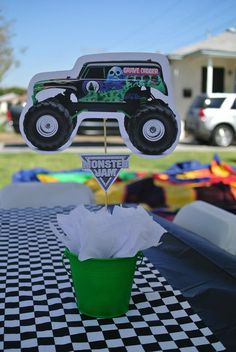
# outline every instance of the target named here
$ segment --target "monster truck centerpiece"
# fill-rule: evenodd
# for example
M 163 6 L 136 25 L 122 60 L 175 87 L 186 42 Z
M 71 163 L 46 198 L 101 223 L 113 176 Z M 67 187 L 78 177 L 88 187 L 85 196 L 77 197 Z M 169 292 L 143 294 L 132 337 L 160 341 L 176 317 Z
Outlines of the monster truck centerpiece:
M 96 118 L 107 117 L 117 119 L 122 137 L 131 150 L 142 155 L 160 155 L 169 150 L 173 145 L 177 143 L 179 131 L 179 121 L 171 105 L 167 86 L 160 61 L 164 59 L 162 55 L 153 54 L 157 60 L 150 59 L 133 55 L 130 59 L 120 60 L 119 56 L 117 60 L 112 59 L 116 54 L 87 55 L 79 60 L 72 71 L 67 71 L 68 75 L 62 72 L 61 79 L 52 77 L 46 78 L 41 73 L 43 79 L 33 82 L 30 93 L 32 102 L 26 107 L 21 118 L 21 130 L 23 135 L 34 149 L 45 151 L 55 151 L 64 149 L 64 146 L 68 146 L 72 136 L 76 133 L 82 120 L 91 117 Z

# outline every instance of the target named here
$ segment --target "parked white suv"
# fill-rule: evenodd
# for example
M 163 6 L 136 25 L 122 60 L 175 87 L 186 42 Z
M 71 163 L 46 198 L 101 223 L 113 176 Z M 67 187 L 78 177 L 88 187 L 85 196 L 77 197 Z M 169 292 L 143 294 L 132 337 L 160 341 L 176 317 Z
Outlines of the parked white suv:
M 236 93 L 213 93 L 210 95 L 201 95 L 196 97 L 190 107 L 187 113 L 185 125 L 185 130 L 192 135 L 198 140 L 210 142 L 211 144 L 223 147 L 226 147 L 232 144 L 236 135 Z

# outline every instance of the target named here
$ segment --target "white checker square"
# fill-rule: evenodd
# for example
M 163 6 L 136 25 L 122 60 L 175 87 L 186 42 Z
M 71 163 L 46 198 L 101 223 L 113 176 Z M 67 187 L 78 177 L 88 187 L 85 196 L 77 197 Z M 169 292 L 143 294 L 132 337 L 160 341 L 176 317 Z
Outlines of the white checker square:
M 136 333 L 134 329 L 132 328 L 128 328 L 126 329 L 121 329 L 120 328 L 119 333 L 121 337 L 122 338 L 126 338 L 136 336 Z
M 48 298 L 47 301 L 49 306 L 54 304 L 61 303 L 61 301 L 60 297 L 51 297 L 53 298 Z
M 207 337 L 202 336 L 200 337 L 192 337 L 191 339 L 192 343 L 196 346 L 205 345 L 209 343 L 209 341 L 205 338 Z
M 76 314 L 66 314 L 66 321 L 69 322 L 81 321 L 81 317 L 79 313 L 79 312 Z
M 52 318 L 59 317 L 64 315 L 64 311 L 61 307 L 61 309 L 53 310 L 49 310 L 49 313 Z
M 189 309 L 190 307 L 189 303 L 186 301 L 181 302 L 180 304 L 183 308 L 184 309 Z
M 5 313 L 4 311 L 5 316 L 10 315 L 18 315 L 19 313 L 19 308 L 5 308 Z
M 127 352 L 145 352 L 144 348 L 141 346 L 126 346 L 126 348 Z
M 129 319 L 125 316 L 121 316 L 123 317 L 119 317 L 113 318 L 114 323 L 117 324 L 129 323 Z
M 102 331 L 105 331 L 116 330 L 117 328 L 115 324 L 104 324 L 106 325 L 101 325 L 100 327 Z
M 164 327 L 166 326 L 151 326 L 150 329 L 153 335 L 161 335 L 168 334 L 168 332 L 166 328 Z
M 24 325 L 20 324 L 20 333 L 24 333 L 27 332 L 25 333 L 31 332 L 35 332 L 35 325 Z
M 186 312 L 183 310 L 176 310 L 171 312 L 172 315 L 175 319 L 183 317 L 186 317 Z
M 90 320 L 85 320 L 84 319 L 83 324 L 85 327 L 90 326 L 99 326 L 99 323 L 97 319 L 92 319 Z
M 76 302 L 65 302 L 67 303 L 63 303 L 64 310 L 65 309 L 74 309 L 75 307 L 77 308 L 76 304 L 74 303 Z M 62 294 L 61 292 L 61 297 L 62 299 L 65 298 L 73 297 L 74 299 L 74 295 L 72 293 L 71 295 L 67 292 L 63 292 Z
M 212 346 L 217 352 L 224 351 L 225 351 L 225 347 L 223 346 L 221 342 L 215 342 L 217 343 L 213 343 Z
M 13 337 L 15 339 L 13 340 L 20 341 L 20 338 L 21 340 L 20 334 L 16 333 L 12 334 L 5 334 L 4 337 L 4 341 L 6 342 L 8 341 L 12 341 Z
M 174 290 L 172 287 L 172 290 L 171 290 L 175 296 L 181 296 L 182 295 L 180 291 L 178 290 Z M 187 303 L 188 303 L 188 302 L 187 301 Z
M 157 318 L 156 314 L 146 314 L 142 317 L 146 320 L 144 321 L 156 321 L 157 319 Z
M 154 307 L 154 311 L 158 314 L 164 313 L 168 313 L 169 312 L 168 308 L 164 305 L 159 305 L 161 306 Z
M 139 302 L 141 303 L 137 303 L 136 305 L 138 309 L 141 309 L 150 307 L 150 306 L 149 302 Z
M 155 337 L 151 335 L 141 335 L 140 337 L 139 335 L 139 339 L 142 345 L 148 344 L 151 343 L 155 343 L 156 341 Z
M 52 328 L 53 330 L 65 328 L 66 327 L 66 323 L 64 322 L 59 322 L 53 321 L 51 322 Z M 49 319 L 50 321 L 50 318 Z
M 87 351 L 85 350 L 91 351 L 91 348 L 89 343 L 85 342 L 80 342 L 82 343 L 72 343 L 74 349 L 73 352 L 78 351 Z M 99 352 L 101 351 L 100 349 Z M 108 349 L 107 351 L 109 351 Z
M 159 344 L 163 352 L 164 351 L 174 349 L 178 349 L 178 347 L 174 341 L 159 341 Z
M 45 301 L 46 300 L 47 302 L 47 297 L 44 293 L 43 295 L 37 295 L 36 298 L 37 296 L 37 301 Z M 32 292 L 31 295 L 29 298 L 32 298 Z
M 54 337 L 55 343 L 57 345 L 62 345 L 66 344 L 71 343 L 71 340 L 70 336 L 61 336 L 59 337 Z
M 185 331 L 194 331 L 198 330 L 197 325 L 196 327 L 195 323 L 191 322 L 192 323 L 181 324 L 181 328 Z
M 5 328 L 12 328 L 17 327 L 15 328 L 19 327 L 19 321 L 17 320 L 8 320 L 5 318 L 4 324 Z
M 53 332 L 50 330 L 47 330 L 43 331 L 37 331 L 36 334 L 37 332 L 37 337 L 40 338 L 49 338 L 53 337 Z
M 38 352 L 57 352 L 56 349 L 56 347 L 51 345 L 49 346 L 42 345 L 38 346 Z
M 162 288 L 162 284 L 161 286 L 160 282 L 156 281 L 158 282 L 153 282 L 149 283 L 153 289 L 154 288 L 158 287 Z
M 21 308 L 25 307 L 34 306 L 34 303 L 32 299 L 31 300 L 23 301 L 20 300 L 19 303 L 19 307 Z
M 168 305 L 172 305 L 178 303 L 178 301 L 175 296 L 169 296 L 171 297 L 167 297 L 163 298 L 164 305 L 165 303 L 168 307 Z
M 5 296 L 5 292 L 2 297 L 0 297 L 1 298 L 5 299 L 5 304 L 8 303 L 12 303 L 14 299 L 14 303 L 16 300 L 16 299 L 10 296 Z M 15 285 L 15 281 L 14 279 L 14 283 Z
M 120 339 L 107 339 L 106 341 L 108 348 L 112 348 L 122 346 L 123 344 L 122 340 Z
M 173 319 L 164 319 L 166 320 L 162 320 L 162 323 L 166 326 L 174 325 L 178 325 L 177 321 Z
M 134 280 L 136 284 L 137 285 L 141 284 L 145 284 L 146 280 L 143 278 L 134 278 Z
M 144 321 L 139 321 L 135 322 L 135 320 L 132 324 L 133 328 L 143 328 L 148 327 L 148 324 Z
M 44 305 L 40 305 L 34 304 L 34 312 L 48 312 L 48 310 L 49 310 L 47 305 L 43 306 Z
M 187 334 L 183 331 L 177 331 L 179 332 L 170 333 L 171 338 L 175 341 L 181 340 L 188 339 L 188 338 Z
M 193 322 L 200 322 L 201 321 L 200 317 L 196 314 L 192 314 L 190 317 Z
M 48 316 L 42 316 L 44 317 L 35 318 L 35 322 L 37 326 L 38 325 L 45 323 L 51 322 L 50 317 Z
M 98 331 L 94 332 L 88 332 L 87 334 L 87 338 L 89 342 L 100 341 L 104 340 L 104 336 L 102 332 L 101 331 Z
M 132 309 L 130 310 L 126 313 L 127 317 L 138 316 L 140 315 L 139 311 L 136 309 Z
M 85 334 L 86 332 L 85 328 L 82 326 L 78 326 L 80 327 L 71 327 L 69 328 L 70 334 L 70 335 Z
M 212 334 L 211 330 L 207 327 L 200 329 L 201 333 L 205 336 L 208 336 Z

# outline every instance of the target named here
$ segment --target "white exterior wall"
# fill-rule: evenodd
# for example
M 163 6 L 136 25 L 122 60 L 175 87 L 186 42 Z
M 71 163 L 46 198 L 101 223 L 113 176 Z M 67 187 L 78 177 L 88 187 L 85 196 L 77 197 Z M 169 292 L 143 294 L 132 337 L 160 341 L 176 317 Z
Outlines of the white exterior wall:
M 173 60 L 170 62 L 171 66 L 174 95 L 177 110 L 182 120 L 185 120 L 187 110 L 193 100 L 195 96 L 201 94 L 202 67 L 207 65 L 208 57 L 201 55 L 197 56 L 190 56 L 181 60 Z M 213 67 L 221 67 L 225 68 L 225 80 L 224 84 L 225 92 L 234 92 L 236 88 L 236 59 L 220 58 L 212 57 L 213 63 Z M 192 96 L 188 98 L 183 96 L 183 89 L 192 89 Z

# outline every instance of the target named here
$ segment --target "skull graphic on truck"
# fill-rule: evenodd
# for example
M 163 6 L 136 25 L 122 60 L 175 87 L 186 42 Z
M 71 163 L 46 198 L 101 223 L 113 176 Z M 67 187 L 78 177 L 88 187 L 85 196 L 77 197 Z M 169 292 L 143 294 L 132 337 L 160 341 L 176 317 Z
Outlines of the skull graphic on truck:
M 152 59 L 143 59 L 135 60 L 131 59 L 119 60 L 101 60 L 102 55 L 91 56 L 91 60 L 75 66 L 80 68 L 78 72 L 65 76 L 65 71 L 60 75 L 64 78 L 50 77 L 33 81 L 29 90 L 30 100 L 22 114 L 20 127 L 23 135 L 32 148 L 44 151 L 52 151 L 63 150 L 65 146 L 68 146 L 72 136 L 78 128 L 82 120 L 87 117 L 105 117 L 114 118 L 118 120 L 122 136 L 134 152 L 141 153 L 139 155 L 160 156 L 171 148 L 178 141 L 179 129 L 179 121 L 172 102 L 170 105 L 168 92 L 169 88 L 166 83 L 161 63 Z M 50 94 L 52 90 L 57 93 Z

